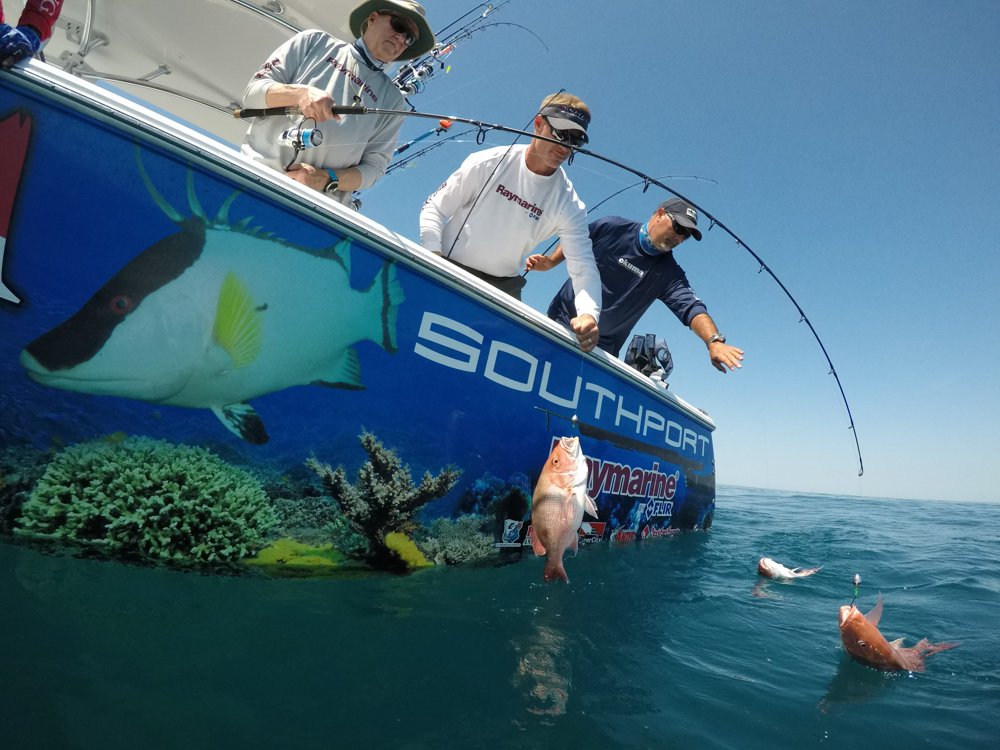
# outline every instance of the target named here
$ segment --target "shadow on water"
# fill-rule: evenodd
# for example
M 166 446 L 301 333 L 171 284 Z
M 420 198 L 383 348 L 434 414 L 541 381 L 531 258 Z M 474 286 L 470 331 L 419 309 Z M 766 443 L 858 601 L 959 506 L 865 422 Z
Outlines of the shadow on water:
M 876 670 L 857 663 L 844 653 L 833 678 L 828 685 L 824 696 L 816 706 L 823 713 L 834 713 L 851 704 L 859 704 L 881 697 L 895 686 L 898 676 L 897 674 Z

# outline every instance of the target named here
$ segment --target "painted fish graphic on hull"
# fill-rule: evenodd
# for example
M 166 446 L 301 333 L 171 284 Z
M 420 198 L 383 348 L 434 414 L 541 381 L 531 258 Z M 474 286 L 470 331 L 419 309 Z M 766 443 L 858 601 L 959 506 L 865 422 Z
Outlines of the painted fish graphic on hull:
M 264 424 L 247 400 L 296 385 L 311 384 L 362 389 L 359 358 L 351 345 L 370 339 L 389 352 L 395 351 L 396 311 L 404 296 L 392 261 L 386 263 L 366 291 L 350 287 L 350 241 L 346 239 L 327 250 L 304 249 L 227 223 L 226 214 L 235 193 L 226 201 L 215 220 L 206 219 L 197 205 L 189 173 L 188 199 L 197 216 L 183 219 L 164 203 L 143 173 L 147 186 L 161 207 L 181 226 L 179 232 L 156 243 L 124 266 L 71 317 L 26 346 L 20 360 L 31 378 L 48 386 L 93 394 L 111 395 L 170 405 L 211 409 L 229 430 L 251 444 L 268 440 Z
M 758 573 L 762 576 L 775 579 L 791 579 L 805 577 L 812 575 L 822 570 L 822 567 L 806 568 L 797 568 L 791 569 L 777 562 L 770 558 L 765 557 L 758 560 Z
M 597 510 L 586 490 L 588 475 L 588 466 L 577 437 L 561 437 L 554 446 L 544 466 L 534 491 L 532 503 L 532 545 L 535 555 L 546 556 L 543 578 L 547 581 L 568 579 L 562 560 L 566 550 L 578 551 L 578 531 L 582 523 L 585 511 L 596 518 Z
M 841 606 L 839 612 L 839 629 L 844 648 L 853 659 L 867 666 L 884 671 L 904 670 L 918 672 L 925 671 L 925 656 L 958 646 L 957 642 L 943 643 L 932 643 L 925 637 L 912 647 L 902 647 L 903 637 L 888 643 L 877 627 L 883 611 L 883 602 L 881 593 L 874 608 L 864 616 L 854 604 Z

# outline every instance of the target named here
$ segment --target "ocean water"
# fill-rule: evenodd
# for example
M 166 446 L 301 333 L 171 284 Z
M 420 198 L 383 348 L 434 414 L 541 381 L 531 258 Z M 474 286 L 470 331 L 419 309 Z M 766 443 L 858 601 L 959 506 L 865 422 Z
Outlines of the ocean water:
M 997 748 L 1000 742 L 1000 504 L 884 500 L 721 488 L 713 529 L 622 547 L 591 545 L 566 562 L 571 584 L 543 584 L 540 558 L 488 569 L 434 568 L 406 576 L 373 575 L 315 580 L 209 576 L 40 553 L 30 548 L 0 541 L 0 733 L 5 748 L 403 748 L 793 748 L 863 746 L 894 748 Z M 863 576 L 857 603 L 867 612 L 882 592 L 885 610 L 879 627 L 888 638 L 962 641 L 961 647 L 928 657 L 926 673 L 881 673 L 848 660 L 838 639 L 837 608 L 853 599 L 852 575 Z M 791 582 L 766 581 L 756 575 L 756 561 L 763 555 L 792 566 L 824 566 L 819 574 Z

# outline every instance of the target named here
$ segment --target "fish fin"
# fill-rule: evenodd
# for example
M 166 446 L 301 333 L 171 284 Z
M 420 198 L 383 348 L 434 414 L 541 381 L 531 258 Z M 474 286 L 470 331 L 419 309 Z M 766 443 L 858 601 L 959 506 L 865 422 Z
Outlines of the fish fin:
M 347 349 L 343 358 L 339 360 L 335 368 L 326 379 L 314 381 L 313 385 L 354 390 L 366 390 L 361 380 L 361 367 L 359 357 L 354 349 Z
M 877 625 L 882 615 L 883 607 L 883 601 L 881 593 L 879 593 L 878 599 L 874 608 L 864 616 L 872 625 Z
M 889 645 L 895 648 L 902 648 L 903 640 L 904 642 L 904 637 L 902 637 L 889 642 Z
M 584 509 L 586 513 L 595 518 L 599 518 L 597 508 L 592 498 L 584 491 Z
M 350 278 L 351 269 L 351 252 L 350 254 L 351 243 L 350 239 L 345 237 L 332 248 L 329 251 L 344 269 Z
M 532 530 L 531 542 L 533 551 L 536 556 L 542 556 L 546 554 L 546 550 L 544 546 L 538 537 L 537 533 L 535 533 L 535 530 Z
M 368 291 L 377 295 L 381 300 L 381 340 L 377 342 L 387 351 L 391 353 L 397 351 L 396 331 L 398 307 L 405 299 L 403 289 L 397 278 L 396 263 L 388 260 L 383 266 L 377 277 L 373 281 Z
M 573 537 L 570 543 L 568 548 L 574 553 L 574 557 L 577 554 L 579 546 L 579 531 Z
M 228 272 L 220 288 L 213 330 L 213 338 L 230 356 L 236 369 L 254 362 L 262 349 L 263 341 L 261 317 L 254 301 L 243 283 L 233 272 Z
M 546 560 L 543 576 L 544 581 L 562 580 L 568 584 L 569 581 L 561 558 L 549 557 Z
M 246 442 L 257 445 L 266 443 L 269 439 L 262 420 L 253 407 L 245 402 L 239 402 L 220 407 L 211 407 L 212 411 L 228 430 Z

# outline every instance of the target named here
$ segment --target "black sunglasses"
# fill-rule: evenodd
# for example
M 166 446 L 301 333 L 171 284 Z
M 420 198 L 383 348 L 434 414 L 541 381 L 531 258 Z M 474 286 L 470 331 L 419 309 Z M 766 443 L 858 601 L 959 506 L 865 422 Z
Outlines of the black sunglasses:
M 551 130 L 555 140 L 573 147 L 578 147 L 588 143 L 588 137 L 585 132 L 578 130 L 564 130 L 553 127 L 551 121 L 546 117 L 545 119 Z
M 691 236 L 691 233 L 689 229 L 678 222 L 671 216 L 670 217 L 671 221 L 674 232 L 683 237 L 686 238 Z
M 417 39 L 409 25 L 401 17 L 390 11 L 379 11 L 379 15 L 385 15 L 389 16 L 391 26 L 394 32 L 404 35 L 405 42 L 407 47 L 411 46 Z

